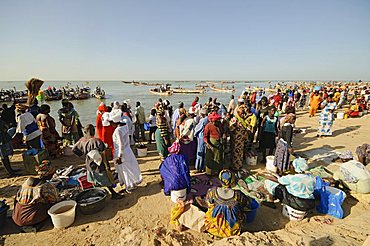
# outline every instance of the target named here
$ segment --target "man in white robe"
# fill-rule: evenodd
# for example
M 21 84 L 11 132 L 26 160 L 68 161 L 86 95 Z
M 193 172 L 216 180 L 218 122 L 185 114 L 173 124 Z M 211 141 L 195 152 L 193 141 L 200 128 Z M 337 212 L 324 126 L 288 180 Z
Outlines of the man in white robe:
M 111 120 L 113 120 L 113 124 L 117 125 L 113 135 L 114 157 L 115 167 L 118 174 L 118 179 L 121 185 L 125 185 L 127 193 L 131 193 L 142 181 L 142 177 L 140 169 L 138 163 L 134 154 L 131 148 L 130 149 L 129 130 L 128 125 L 120 117 L 116 117 Z

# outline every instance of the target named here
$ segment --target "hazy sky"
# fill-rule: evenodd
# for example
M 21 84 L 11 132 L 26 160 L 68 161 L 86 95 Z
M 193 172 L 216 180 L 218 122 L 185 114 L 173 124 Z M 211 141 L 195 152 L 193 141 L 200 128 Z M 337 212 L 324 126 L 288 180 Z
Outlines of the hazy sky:
M 262 1 L 250 0 L 151 0 L 112 1 L 80 0 L 46 1 L 34 0 L 21 1 L 13 0 L 0 0 L 0 81 L 25 80 L 33 76 L 48 80 L 109 80 L 170 79 L 177 80 L 200 79 L 262 80 L 267 79 L 299 79 L 370 80 L 370 0 L 329 0 L 291 1 L 280 0 Z

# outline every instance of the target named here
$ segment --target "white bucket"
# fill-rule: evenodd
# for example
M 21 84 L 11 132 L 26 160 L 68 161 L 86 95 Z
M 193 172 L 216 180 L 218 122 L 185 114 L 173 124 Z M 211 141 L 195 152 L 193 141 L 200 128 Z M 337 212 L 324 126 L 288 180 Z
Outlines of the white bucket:
M 77 203 L 75 201 L 71 200 L 66 200 L 68 201 L 63 201 L 58 203 L 54 205 L 48 210 L 48 214 L 51 216 L 52 222 L 55 228 L 64 228 L 69 226 L 73 223 L 75 219 L 75 215 L 76 207 Z
M 277 169 L 276 165 L 275 167 L 274 164 L 274 158 L 276 157 L 272 156 L 267 156 L 266 159 L 266 169 L 275 173 L 276 173 Z
M 145 148 L 137 148 L 137 151 L 138 157 L 143 157 L 147 156 L 147 150 L 149 149 Z
M 288 218 L 292 221 L 299 221 L 303 220 L 307 213 L 306 211 L 301 211 L 294 209 L 291 207 L 287 205 L 283 204 L 282 211 L 283 216 L 287 217 Z
M 66 156 L 70 156 L 74 155 L 73 151 L 72 150 L 73 146 L 72 145 L 70 146 L 65 146 L 63 149 L 63 154 Z
M 177 201 L 177 199 L 179 199 L 183 201 L 187 200 L 186 199 L 186 189 L 181 189 L 183 190 L 172 190 L 171 193 L 171 199 L 175 204 Z
M 368 112 L 368 110 L 363 110 L 363 115 L 367 114 Z
M 253 166 L 257 165 L 257 156 L 253 156 L 251 157 L 247 157 L 246 160 L 247 165 L 251 165 Z
M 344 119 L 344 112 L 338 112 L 337 115 L 337 119 Z
M 363 112 L 359 112 L 359 115 L 357 116 L 362 117 L 363 116 Z

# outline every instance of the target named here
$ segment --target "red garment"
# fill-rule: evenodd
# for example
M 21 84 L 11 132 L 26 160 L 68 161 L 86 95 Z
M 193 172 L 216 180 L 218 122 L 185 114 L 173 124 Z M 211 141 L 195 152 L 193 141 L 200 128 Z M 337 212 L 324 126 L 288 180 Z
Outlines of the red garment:
M 108 147 L 112 149 L 113 151 L 113 140 L 112 136 L 115 129 L 112 125 L 108 125 L 110 126 L 103 126 L 102 129 L 102 136 L 101 140 L 108 145 Z
M 254 91 L 251 97 L 251 103 L 254 104 L 256 103 L 256 97 L 257 93 L 255 92 Z
M 197 101 L 193 101 L 191 106 L 194 107 L 197 105 Z
M 98 113 L 96 120 L 96 131 L 98 135 L 99 138 L 102 139 L 103 139 L 103 131 L 102 118 L 102 114 L 100 113 Z
M 220 139 L 221 137 L 220 129 L 216 126 L 213 124 L 209 122 L 205 127 L 204 132 L 204 140 L 207 144 L 209 138 Z
M 280 94 L 278 94 L 280 93 L 276 94 L 273 96 L 274 104 L 275 108 L 278 109 L 281 102 L 282 102 L 282 98 Z

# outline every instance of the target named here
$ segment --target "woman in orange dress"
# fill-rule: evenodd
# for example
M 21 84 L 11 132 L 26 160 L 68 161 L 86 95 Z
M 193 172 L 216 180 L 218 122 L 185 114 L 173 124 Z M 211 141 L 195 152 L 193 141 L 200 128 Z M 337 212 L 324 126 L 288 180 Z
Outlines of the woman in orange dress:
M 322 101 L 322 99 L 319 93 L 319 91 L 315 91 L 315 92 L 311 94 L 310 99 L 310 104 L 309 117 L 311 117 L 315 115 Z

